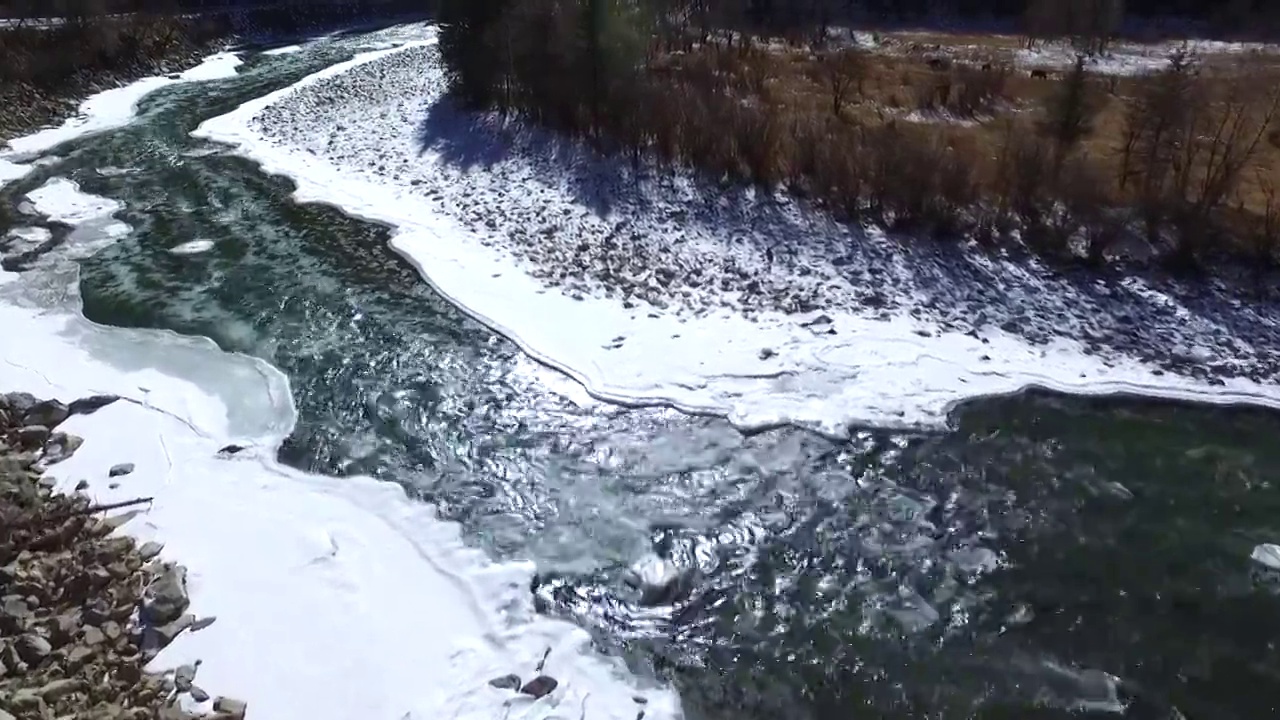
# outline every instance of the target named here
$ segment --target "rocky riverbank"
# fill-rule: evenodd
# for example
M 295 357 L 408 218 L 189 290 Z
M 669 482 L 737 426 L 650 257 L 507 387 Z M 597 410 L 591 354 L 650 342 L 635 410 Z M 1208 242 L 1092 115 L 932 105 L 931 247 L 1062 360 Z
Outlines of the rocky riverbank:
M 0 85 L 0 107 L 7 108 L 0 116 L 0 147 L 9 140 L 64 121 L 76 113 L 80 101 L 91 95 L 144 77 L 177 73 L 198 65 L 202 58 L 226 45 L 226 33 L 211 24 L 192 25 L 179 23 L 164 28 L 167 39 L 163 43 L 155 38 L 161 34 L 144 22 L 103 21 L 101 27 L 92 26 L 81 30 L 36 28 L 0 29 Z M 97 45 L 115 49 L 109 63 L 102 59 L 108 51 L 94 52 Z M 118 51 L 119 47 L 137 47 L 132 56 Z M 61 35 L 65 37 L 40 37 L 44 35 Z
M 215 621 L 189 613 L 184 567 L 158 559 L 163 548 L 155 542 L 140 544 L 114 531 L 145 510 L 150 499 L 96 506 L 89 495 L 95 483 L 113 484 L 133 471 L 128 464 L 102 469 L 101 478 L 80 480 L 71 494 L 56 492 L 56 466 L 79 449 L 84 440 L 56 428 L 70 416 L 91 413 L 119 400 L 111 396 L 96 396 L 65 404 L 56 400 L 40 401 L 25 393 L 0 394 L 0 720 L 41 720 L 73 717 L 94 720 L 184 719 L 200 716 L 228 720 L 245 717 L 246 703 L 230 698 L 215 698 L 195 683 L 199 663 L 156 674 L 145 669 L 161 650 L 182 633 L 202 631 Z

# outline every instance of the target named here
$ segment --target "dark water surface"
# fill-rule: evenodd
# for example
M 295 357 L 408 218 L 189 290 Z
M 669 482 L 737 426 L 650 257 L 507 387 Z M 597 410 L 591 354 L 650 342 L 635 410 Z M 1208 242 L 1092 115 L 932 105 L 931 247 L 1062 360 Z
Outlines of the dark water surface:
M 15 209 L 24 193 L 56 175 L 127 205 L 119 215 L 135 232 L 83 264 L 85 314 L 98 322 L 208 335 L 225 348 L 260 355 L 290 376 L 299 413 L 299 425 L 282 452 L 284 462 L 316 472 L 371 474 L 410 486 L 497 557 L 534 557 L 542 570 L 533 587 L 543 611 L 569 616 L 597 631 L 602 647 L 631 657 L 638 672 L 661 672 L 678 684 L 690 718 L 1033 718 L 1114 717 L 1224 720 L 1280 717 L 1280 597 L 1270 579 L 1253 574 L 1248 555 L 1255 544 L 1280 540 L 1280 414 L 1127 400 L 1085 400 L 1039 394 L 971 403 L 956 414 L 953 433 L 913 434 L 867 431 L 842 444 L 789 428 L 745 437 L 719 421 L 576 402 L 546 386 L 556 376 L 521 357 L 513 345 L 446 305 L 386 245 L 387 231 L 325 207 L 294 205 L 289 184 L 187 135 L 200 122 L 350 55 L 357 42 L 348 37 L 292 55 L 252 58 L 236 79 L 169 88 L 146 99 L 139 123 L 57 149 L 62 159 L 0 193 L 0 227 L 24 221 Z M 215 241 L 207 254 L 175 257 L 168 248 L 197 238 Z

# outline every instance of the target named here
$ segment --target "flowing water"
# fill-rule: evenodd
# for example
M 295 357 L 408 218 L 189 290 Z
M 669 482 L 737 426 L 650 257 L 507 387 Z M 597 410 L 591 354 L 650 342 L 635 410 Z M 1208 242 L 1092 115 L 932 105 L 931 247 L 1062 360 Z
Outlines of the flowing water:
M 1226 720 L 1274 717 L 1280 704 L 1280 585 L 1252 569 L 1247 555 L 1257 542 L 1280 542 L 1280 414 L 1118 399 L 1089 400 L 1039 394 L 973 402 L 957 411 L 951 433 L 912 434 L 866 430 L 843 444 L 787 428 L 744 437 L 722 421 L 587 402 L 563 379 L 523 358 L 514 346 L 446 304 L 386 246 L 387 229 L 348 218 L 331 207 L 294 205 L 289 184 L 188 135 L 200 122 L 351 55 L 356 40 L 323 42 L 299 54 L 251 58 L 235 79 L 168 88 L 146 99 L 136 124 L 56 149 L 60 159 L 0 193 L 0 226 L 32 223 L 16 210 L 23 194 L 52 176 L 71 177 L 86 191 L 119 200 L 132 233 L 82 263 L 81 288 L 87 317 L 111 325 L 166 328 L 211 337 L 226 349 L 258 354 L 291 378 L 300 421 L 281 459 L 309 471 L 372 475 L 400 483 L 435 504 L 495 557 L 533 557 L 541 570 L 532 588 L 542 611 L 571 617 L 595 632 L 603 649 L 625 654 L 639 673 L 660 673 L 678 685 L 690 718 L 1062 718 L 1079 716 Z M 213 241 L 209 253 L 182 256 L 168 249 L 193 240 Z

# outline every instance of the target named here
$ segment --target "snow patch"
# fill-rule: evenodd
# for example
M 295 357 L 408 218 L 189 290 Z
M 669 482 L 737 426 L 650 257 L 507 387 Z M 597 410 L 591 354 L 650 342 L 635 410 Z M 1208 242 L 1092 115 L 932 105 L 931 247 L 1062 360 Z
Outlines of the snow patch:
M 297 53 L 303 49 L 301 45 L 291 45 L 263 51 L 261 54 L 265 56 L 273 56 Z
M 215 246 L 214 241 L 205 239 L 203 240 L 195 240 L 180 244 L 169 249 L 168 252 L 175 255 L 192 255 L 204 253 L 212 250 Z
M 82 192 L 78 184 L 64 178 L 51 178 L 45 184 L 25 195 L 35 211 L 47 217 L 50 221 L 73 225 L 77 225 L 107 216 L 119 210 L 122 206 L 118 202 Z

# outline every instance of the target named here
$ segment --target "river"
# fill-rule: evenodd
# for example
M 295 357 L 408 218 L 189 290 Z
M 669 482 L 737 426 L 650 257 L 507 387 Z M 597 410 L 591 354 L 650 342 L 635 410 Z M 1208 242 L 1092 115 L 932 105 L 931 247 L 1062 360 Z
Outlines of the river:
M 324 206 L 294 204 L 289 183 L 188 134 L 200 123 L 353 54 L 354 42 L 342 39 L 277 57 L 248 54 L 236 78 L 165 88 L 144 99 L 136 123 L 59 147 L 56 159 L 0 192 L 0 228 L 34 224 L 18 210 L 24 194 L 53 176 L 72 178 L 87 192 L 117 200 L 132 233 L 81 263 L 84 314 L 98 323 L 208 336 L 223 348 L 262 357 L 290 378 L 299 420 L 279 459 L 300 469 L 329 475 L 366 474 L 402 484 L 496 558 L 533 558 L 538 608 L 587 626 L 607 651 L 624 655 L 638 674 L 656 674 L 675 683 L 689 718 L 1037 718 L 1108 717 L 1258 720 L 1280 708 L 1280 586 L 1251 567 L 1249 552 L 1258 543 L 1280 541 L 1280 414 L 1126 398 L 1084 399 L 1037 392 L 964 404 L 944 432 L 859 431 L 847 442 L 786 428 L 745 435 L 719 419 L 598 403 L 444 301 L 388 245 L 388 231 Z M 194 240 L 212 241 L 208 253 L 176 256 L 169 248 Z

